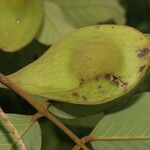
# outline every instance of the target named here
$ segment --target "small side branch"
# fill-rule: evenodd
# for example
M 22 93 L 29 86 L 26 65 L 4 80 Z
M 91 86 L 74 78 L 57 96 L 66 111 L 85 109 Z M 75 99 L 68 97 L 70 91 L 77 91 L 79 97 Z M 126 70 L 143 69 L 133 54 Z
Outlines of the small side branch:
M 18 146 L 20 150 L 27 150 L 21 138 L 21 137 L 16 129 L 9 119 L 7 115 L 5 114 L 1 108 L 0 109 L 0 116 L 10 131 L 15 139 L 14 141 L 17 142 Z
M 46 109 L 40 104 L 35 101 L 32 97 L 33 96 L 31 96 L 23 90 L 17 85 L 1 73 L 0 74 L 0 82 L 6 86 L 11 89 L 23 98 L 27 102 L 37 110 L 41 115 L 46 117 L 51 121 L 65 133 L 78 145 L 84 150 L 89 150 L 85 144 L 84 144 L 80 138 L 79 138 L 69 129 L 56 117 L 50 112 Z
M 32 122 L 34 122 L 38 120 L 39 118 L 44 117 L 45 117 L 45 115 L 40 113 L 41 112 L 38 112 L 32 116 Z M 51 103 L 47 101 L 47 102 L 44 103 L 43 107 L 46 109 L 48 109 L 51 104 Z

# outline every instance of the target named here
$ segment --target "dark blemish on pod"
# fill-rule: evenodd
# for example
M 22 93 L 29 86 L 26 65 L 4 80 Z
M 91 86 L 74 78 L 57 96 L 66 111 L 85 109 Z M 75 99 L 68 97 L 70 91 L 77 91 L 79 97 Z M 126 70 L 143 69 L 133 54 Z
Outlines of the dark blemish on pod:
M 7 50 L 7 48 L 8 47 L 4 46 L 3 45 L 2 50 Z
M 100 85 L 96 88 L 101 89 L 101 85 Z
M 105 77 L 106 80 L 112 81 L 113 79 L 111 75 L 110 74 L 106 74 Z
M 118 79 L 119 78 L 111 74 L 106 74 L 105 77 L 105 79 L 111 81 L 112 82 Z
M 108 80 L 115 85 L 122 88 L 126 88 L 128 83 L 124 82 L 120 79 L 118 79 L 120 78 L 116 76 L 111 74 L 106 74 L 105 77 L 106 80 Z
M 143 72 L 146 66 L 147 65 L 144 65 L 139 68 L 139 72 Z
M 96 92 L 97 90 L 96 94 L 97 92 L 104 93 L 103 89 L 102 91 L 102 86 L 100 85 L 98 86 Z
M 98 81 L 100 76 L 101 75 L 97 75 L 93 78 L 97 81 Z
M 76 92 L 75 92 L 71 94 L 75 97 L 79 97 L 79 94 Z
M 120 81 L 117 82 L 117 86 L 124 89 L 127 88 L 128 83 L 126 82 L 124 82 L 120 80 Z
M 80 81 L 80 85 L 84 84 L 85 82 L 84 78 L 81 78 Z
M 124 82 L 120 80 L 116 80 L 115 82 L 114 80 L 114 84 L 121 88 L 125 88 L 124 89 L 126 88 L 128 83 Z
M 100 28 L 102 26 L 100 25 L 95 25 L 96 28 Z
M 81 97 L 85 100 L 86 100 L 88 99 L 84 96 Z
M 141 58 L 144 57 L 150 53 L 150 49 L 148 48 L 144 48 L 137 51 L 138 58 L 139 57 Z
M 115 81 L 119 79 L 117 76 L 112 75 L 113 79 L 113 81 Z
M 88 60 L 91 60 L 91 58 L 88 58 Z
M 140 37 L 140 40 L 143 40 L 143 37 Z

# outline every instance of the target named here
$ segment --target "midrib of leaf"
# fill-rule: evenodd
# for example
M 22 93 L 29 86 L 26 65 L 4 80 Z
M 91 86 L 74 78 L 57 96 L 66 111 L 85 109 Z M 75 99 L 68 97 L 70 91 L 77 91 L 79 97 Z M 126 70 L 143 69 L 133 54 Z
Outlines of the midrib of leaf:
M 106 121 L 105 124 L 103 124 L 105 126 L 106 123 L 111 119 L 112 116 L 111 116 L 111 114 L 107 116 L 107 120 L 105 120 Z M 130 121 L 130 119 L 132 119 L 133 116 L 134 116 L 134 114 L 131 114 L 129 117 L 129 118 L 127 118 L 127 121 Z M 134 112 L 136 108 L 132 108 L 132 112 Z M 136 124 L 140 122 L 140 120 L 137 120 Z M 150 113 L 150 108 L 147 113 Z M 142 106 L 137 107 L 140 109 L 140 107 L 142 107 Z M 128 122 L 126 122 L 126 124 L 123 125 L 126 125 Z M 120 131 L 123 128 L 121 127 Z M 144 117 L 147 117 L 147 116 L 144 116 Z M 128 108 L 127 108 L 128 109 Z M 106 114 L 107 115 L 107 114 Z M 142 116 L 143 117 L 143 116 Z M 124 118 L 123 118 L 124 119 Z M 143 119 L 143 118 L 142 119 Z M 100 130 L 99 130 L 100 131 Z
M 33 122 L 26 127 L 25 128 L 22 132 L 21 134 L 20 132 L 21 139 L 23 136 L 29 129 L 33 124 Z M 15 145 L 17 141 L 13 142 L 15 143 L 10 144 L 10 150 L 11 150 L 14 145 Z M 17 127 L 16 124 L 15 127 Z
M 131 137 L 125 136 L 114 136 L 110 137 L 106 136 L 91 136 L 91 141 L 107 141 L 122 140 L 150 140 L 150 136 L 135 136 Z
M 137 149 L 136 145 L 140 143 L 139 142 L 147 147 L 146 150 L 150 148 L 150 129 L 149 125 L 150 123 L 150 119 L 148 114 L 150 114 L 150 108 L 149 110 L 150 103 L 149 101 L 150 93 L 146 92 L 148 93 L 141 94 L 141 98 L 140 96 L 137 101 L 123 110 L 119 112 L 111 113 L 107 115 L 107 113 L 105 116 L 99 123 L 95 129 L 94 129 L 90 135 L 92 143 L 93 147 L 94 145 L 95 150 L 99 150 L 102 145 L 103 149 L 107 145 L 106 149 L 110 150 L 110 145 L 112 146 L 110 142 L 112 142 L 113 143 L 115 148 L 123 147 L 123 149 L 123 150 L 127 148 L 122 146 L 124 145 L 124 144 L 127 146 L 131 145 L 132 149 Z M 135 96 L 131 97 L 129 101 L 135 98 L 137 96 L 133 97 Z M 121 107 L 121 104 L 120 106 L 117 107 Z M 121 123 L 118 122 L 120 121 Z
M 20 126 L 25 127 L 23 131 L 21 132 L 19 132 L 19 134 L 22 138 L 23 136 L 33 124 L 32 120 L 29 124 L 25 124 L 21 125 L 22 124 L 17 124 L 13 125 L 15 126 L 15 128 L 19 126 L 20 128 Z M 3 145 L 9 145 L 10 148 L 8 149 L 10 149 L 14 146 L 17 141 L 14 141 L 14 143 L 4 144 L 0 144 L 1 145 L 5 146 Z M 11 120 L 15 120 L 22 121 L 22 120 L 16 117 L 12 116 L 11 117 L 10 116 Z M 10 135 L 11 137 L 12 138 L 13 138 L 11 134 L 11 133 L 7 127 L 8 126 L 4 127 L 8 130 L 8 133 L 5 133 L 5 135 Z M 1 136 L 4 135 L 3 133 L 0 133 Z M 29 115 L 29 117 L 30 117 L 30 116 Z M 26 126 L 27 125 L 29 126 Z M 2 132 L 2 131 L 1 130 L 1 132 Z

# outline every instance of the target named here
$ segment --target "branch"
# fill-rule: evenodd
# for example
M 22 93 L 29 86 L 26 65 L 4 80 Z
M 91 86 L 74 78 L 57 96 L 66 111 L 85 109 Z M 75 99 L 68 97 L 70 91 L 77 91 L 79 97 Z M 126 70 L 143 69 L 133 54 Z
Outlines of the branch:
M 18 146 L 20 150 L 27 150 L 21 138 L 21 137 L 18 132 L 14 126 L 8 118 L 8 116 L 4 113 L 2 109 L 0 107 L 0 115 L 2 119 L 5 123 L 10 131 L 12 133 L 16 140 L 14 141 L 18 143 Z
M 32 116 L 32 122 L 34 122 L 38 120 L 39 118 L 44 117 L 46 116 L 44 115 L 39 112 L 38 112 Z M 51 103 L 47 101 L 47 102 L 44 103 L 43 107 L 45 107 L 45 109 L 48 109 L 51 104 Z
M 42 115 L 46 117 L 62 130 L 64 132 L 78 145 L 84 150 L 88 150 L 88 149 L 80 139 L 59 120 L 50 112 L 41 105 L 34 100 L 33 100 L 32 96 L 31 96 L 23 90 L 17 85 L 1 73 L 0 74 L 0 82 L 6 86 L 11 89 L 23 98 L 24 98 L 24 100 L 34 107 L 38 112 Z

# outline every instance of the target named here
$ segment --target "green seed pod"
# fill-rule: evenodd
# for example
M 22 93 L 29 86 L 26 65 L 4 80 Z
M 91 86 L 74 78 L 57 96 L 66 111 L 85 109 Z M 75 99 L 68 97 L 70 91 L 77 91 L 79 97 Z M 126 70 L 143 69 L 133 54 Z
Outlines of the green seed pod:
M 17 50 L 23 47 L 29 43 L 34 37 L 41 24 L 43 15 L 43 4 L 42 0 L 0 0 L 0 49 L 1 49 L 8 52 L 12 52 Z
M 145 73 L 149 65 L 149 60 L 150 47 L 148 39 L 140 32 L 130 27 L 118 25 L 100 25 L 94 26 L 86 27 L 79 29 L 69 34 L 57 42 L 40 58 L 36 61 L 27 66 L 19 71 L 7 77 L 11 79 L 27 92 L 31 94 L 52 99 L 59 101 L 78 104 L 99 104 L 107 102 L 119 97 L 127 93 L 134 88 L 141 79 Z

